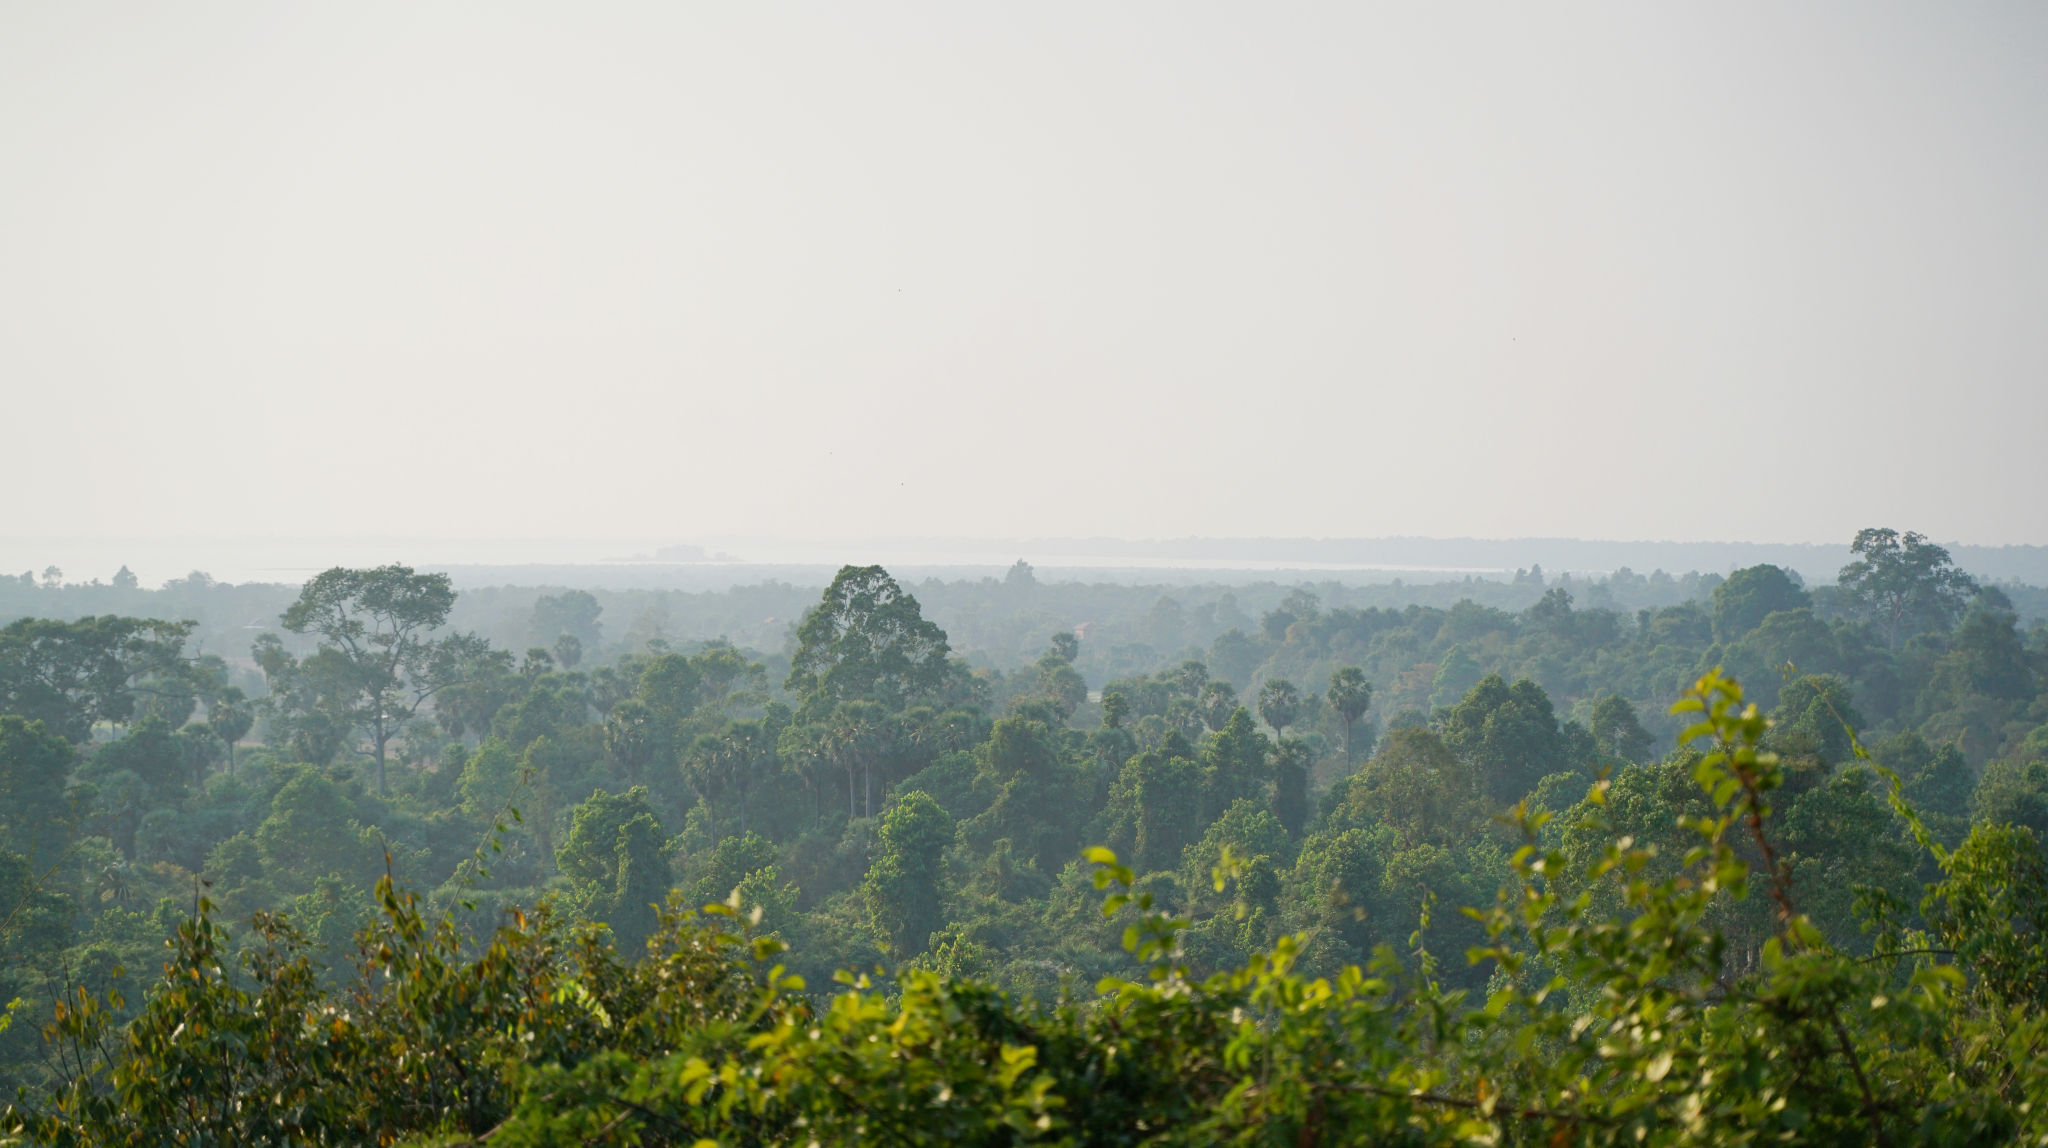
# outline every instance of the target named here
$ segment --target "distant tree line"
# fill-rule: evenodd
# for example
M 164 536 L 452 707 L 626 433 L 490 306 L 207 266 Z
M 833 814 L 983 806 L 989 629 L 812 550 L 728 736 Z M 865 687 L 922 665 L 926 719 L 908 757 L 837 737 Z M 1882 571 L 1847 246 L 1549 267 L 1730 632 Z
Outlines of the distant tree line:
M 166 1127 L 229 1142 L 499 1138 L 540 1142 L 1354 1142 L 1362 1140 L 2006 1142 L 2043 1135 L 2041 905 L 2048 905 L 2048 632 L 1917 534 L 1868 530 L 1835 585 L 1813 588 L 1774 566 L 1737 570 L 1696 597 L 1623 613 L 1530 571 L 1526 605 L 1346 606 L 1299 586 L 1195 647 L 1159 648 L 1112 671 L 1073 626 L 1050 626 L 1034 661 L 999 667 L 961 656 L 921 596 L 879 567 L 844 567 L 769 654 L 721 639 L 610 639 L 598 597 L 566 589 L 530 601 L 517 648 L 466 631 L 448 578 L 400 567 L 329 571 L 303 586 L 238 665 L 191 649 L 193 624 L 114 616 L 21 619 L 0 630 L 0 996 L 16 1002 L 0 1041 L 13 1133 L 37 1142 L 146 1140 Z M 1027 609 L 1043 590 L 1021 569 L 999 589 Z

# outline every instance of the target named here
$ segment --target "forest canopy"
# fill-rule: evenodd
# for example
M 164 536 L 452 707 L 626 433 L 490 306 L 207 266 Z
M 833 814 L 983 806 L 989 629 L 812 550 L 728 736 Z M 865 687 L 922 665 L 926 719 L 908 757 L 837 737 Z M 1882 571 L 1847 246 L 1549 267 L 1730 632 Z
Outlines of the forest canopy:
M 77 614 L 55 585 L 0 590 L 52 605 L 0 628 L 0 981 L 3 1136 L 36 1143 L 225 1142 L 837 1143 L 1860 1142 L 2008 1143 L 2048 1136 L 2047 1014 L 2048 634 L 2033 588 L 1980 583 L 1919 534 L 1867 529 L 1832 586 L 1768 565 L 1712 575 L 1462 582 L 1393 603 L 1336 585 L 1166 591 L 1040 583 L 1025 566 L 977 584 L 901 584 L 882 567 L 845 567 L 822 593 L 786 587 L 636 603 L 566 587 L 468 605 L 445 576 L 402 567 L 328 571 L 277 601 L 251 643 L 182 604 L 260 600 L 248 588 L 106 586 L 137 612 Z M 691 633 L 701 616 L 771 618 L 775 629 Z

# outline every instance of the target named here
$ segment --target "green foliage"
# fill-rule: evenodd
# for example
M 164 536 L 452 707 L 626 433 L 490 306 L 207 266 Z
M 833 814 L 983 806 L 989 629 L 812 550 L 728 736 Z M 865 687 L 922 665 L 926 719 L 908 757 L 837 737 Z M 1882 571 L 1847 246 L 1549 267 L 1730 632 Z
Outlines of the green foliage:
M 1202 828 L 1201 768 L 1194 762 L 1159 749 L 1132 757 L 1122 768 L 1112 799 L 1113 807 L 1127 804 L 1132 853 L 1141 871 L 1151 873 L 1178 867 L 1184 849 L 1198 837 Z
M 1246 799 L 1235 803 L 1219 818 L 1207 827 L 1200 839 L 1187 847 L 1181 861 L 1183 887 L 1194 891 L 1193 905 L 1214 904 L 1207 893 L 1213 872 L 1224 862 L 1226 852 L 1246 866 L 1261 865 L 1268 869 L 1292 864 L 1293 848 L 1286 830 L 1272 813 Z
M 1453 846 L 1465 842 L 1487 822 L 1487 808 L 1482 788 L 1474 771 L 1431 730 L 1412 727 L 1393 731 L 1348 788 L 1344 802 L 1328 818 L 1333 827 L 1383 826 L 1395 832 L 1405 848 L 1423 845 Z
M 1309 773 L 1314 753 L 1306 743 L 1297 739 L 1283 739 L 1275 746 L 1272 758 L 1273 786 L 1272 811 L 1291 836 L 1299 837 L 1310 816 L 1309 793 Z
M 68 810 L 64 789 L 75 751 L 63 737 L 49 731 L 44 722 L 9 714 L 0 716 L 0 793 L 7 797 L 0 805 L 0 853 L 13 852 L 46 862 L 56 859 Z
M 1271 775 L 1271 742 L 1257 730 L 1248 711 L 1238 706 L 1221 730 L 1206 739 L 1201 751 L 1203 808 L 1206 820 L 1212 820 L 1238 800 L 1258 798 Z
M 1705 595 L 1735 618 L 1749 579 L 1640 580 L 1555 578 L 1441 587 L 1434 604 L 1358 607 L 1387 588 L 1246 588 L 1247 609 L 1285 622 L 1264 638 L 1230 597 L 1097 594 L 1030 578 L 917 587 L 970 642 L 976 678 L 942 655 L 933 687 L 856 691 L 782 693 L 778 655 L 759 655 L 644 608 L 625 651 L 585 643 L 581 663 L 530 632 L 532 594 L 496 598 L 504 650 L 470 647 L 457 676 L 391 739 L 389 794 L 356 778 L 370 747 L 352 662 L 336 644 L 295 659 L 273 638 L 257 648 L 278 692 L 229 776 L 211 771 L 236 703 L 225 662 L 175 658 L 128 680 L 130 723 L 79 743 L 0 716 L 0 849 L 39 853 L 0 865 L 0 891 L 23 909 L 0 932 L 0 999 L 22 999 L 0 1041 L 0 1087 L 27 1086 L 21 1115 L 53 1140 L 136 1143 L 155 1133 L 123 1110 L 188 1112 L 188 1139 L 779 1143 L 948 1140 L 1148 1143 L 1946 1141 L 2036 1139 L 2040 890 L 2048 785 L 2026 747 L 2045 744 L 2038 660 L 2002 592 L 1983 591 L 1965 613 L 1915 620 L 1897 646 L 1840 589 L 1763 599 L 1715 645 Z M 1238 688 L 1328 680 L 1289 715 L 1239 705 Z M 833 971 L 880 960 L 896 974 L 826 992 Z M 789 618 L 805 604 L 765 587 L 746 614 Z M 1630 702 L 1688 688 L 1694 708 L 1666 717 Z M 287 971 L 303 956 L 305 983 L 270 989 L 250 961 Z M 673 884 L 706 915 L 655 914 Z M 918 629 L 923 612 L 892 598 L 889 624 Z M 295 1027 L 254 1014 L 274 1007 L 315 1019 Z M 171 981 L 155 983 L 163 939 L 173 939 Z M 207 1045 L 174 1014 L 232 1035 Z M 1707 723 L 1661 762 L 1685 720 Z M 252 1089 L 231 1111 L 213 1088 Z
M 1469 648 L 1461 643 L 1450 648 L 1439 661 L 1430 683 L 1429 703 L 1434 707 L 1452 707 L 1480 682 L 1484 674 L 1481 664 Z
M 255 723 L 255 715 L 241 687 L 228 686 L 209 705 L 207 728 L 224 746 L 228 755 L 229 773 L 233 773 L 235 748 L 249 732 Z
M 1221 732 L 1232 716 L 1240 709 L 1235 688 L 1226 680 L 1213 680 L 1203 683 L 1196 703 L 1202 721 L 1211 732 Z
M 1971 692 L 1999 700 L 2015 701 L 2032 697 L 2035 691 L 2035 673 L 2017 626 L 2017 616 L 2009 611 L 1992 608 L 1972 609 L 1964 618 L 1955 636 L 1953 657 L 1962 683 Z
M 44 887 L 43 873 L 31 864 L 30 859 L 17 853 L 0 850 L 0 926 L 0 987 L 0 994 L 15 1002 L 26 987 L 33 968 L 46 967 L 59 956 L 70 939 L 70 922 L 79 907 L 61 893 Z
M 75 742 L 83 741 L 97 722 L 126 723 L 136 714 L 139 702 L 164 694 L 189 699 L 196 686 L 181 651 L 195 624 L 109 616 L 65 620 L 21 618 L 0 629 L 0 711 L 44 723 L 49 730 Z
M 1973 973 L 1972 988 L 1992 1010 L 2024 1009 L 2037 1015 L 2048 1006 L 2048 858 L 2044 858 L 2038 833 L 2013 824 L 1980 824 L 1947 860 L 1943 881 L 1930 887 L 1922 909 L 1927 925 L 1925 937 L 1904 938 L 1915 947 L 1937 947 Z
M 495 738 L 485 740 L 477 752 L 464 758 L 455 788 L 463 813 L 474 823 L 482 825 L 494 821 L 507 806 L 516 804 L 527 780 L 514 755 L 505 743 Z
M 694 889 L 693 903 L 722 902 L 752 874 L 774 867 L 779 853 L 772 843 L 757 833 L 749 832 L 724 838 L 698 863 L 693 857 L 693 867 L 701 872 Z
M 1124 967 L 1053 1001 L 1023 1002 L 970 975 L 990 960 L 981 944 L 948 931 L 931 958 L 884 984 L 847 972 L 837 993 L 819 996 L 775 962 L 783 945 L 759 929 L 789 902 L 740 891 L 699 918 L 670 909 L 651 925 L 647 954 L 629 962 L 546 912 L 514 915 L 476 947 L 386 880 L 358 944 L 366 964 L 349 984 L 324 984 L 307 938 L 276 917 L 258 917 L 247 944 L 234 946 L 204 897 L 174 938 L 165 977 L 125 1026 L 118 995 L 71 994 L 48 1032 L 70 1072 L 46 1098 L 25 1097 L 0 1118 L 12 1134 L 51 1144 L 142 1142 L 164 1127 L 203 1142 L 435 1142 L 850 1143 L 1439 1144 L 2014 1143 L 2048 1135 L 2048 1072 L 2041 1068 L 2048 864 L 2027 830 L 1984 826 L 1941 862 L 1921 933 L 1883 925 L 1875 960 L 1842 953 L 1800 908 L 1770 810 L 1789 774 L 1765 743 L 1769 722 L 1732 679 L 1709 673 L 1677 707 L 1699 749 L 1656 784 L 1686 788 L 1671 854 L 1612 828 L 1620 780 L 1594 782 L 1568 838 L 1602 840 L 1590 853 L 1538 847 L 1553 813 L 1521 807 L 1509 819 L 1526 844 L 1511 857 L 1500 897 L 1469 910 L 1470 962 L 1492 978 L 1484 996 L 1445 986 L 1440 906 L 1423 896 L 1405 963 L 1391 946 L 1320 976 L 1297 971 L 1313 951 L 1343 952 L 1373 938 L 1366 909 L 1397 876 L 1364 826 L 1310 837 L 1297 858 L 1274 815 L 1249 800 L 1235 804 L 1186 852 L 1200 920 L 1179 913 L 1107 849 L 1089 850 L 1100 921 L 1121 933 Z M 893 948 L 915 947 L 953 834 L 951 819 L 924 794 L 907 793 L 888 808 L 863 898 Z M 1717 918 L 1756 897 L 1770 920 L 1752 965 L 1736 969 Z M 1374 762 L 1465 768 L 1425 730 L 1402 729 Z M 642 818 L 599 794 L 580 842 Z M 1881 769 L 1903 824 L 1920 832 L 1894 772 Z M 1308 926 L 1298 936 L 1276 926 L 1292 904 Z
M 1903 534 L 1886 527 L 1859 530 L 1850 547 L 1857 559 L 1842 569 L 1837 580 L 1847 600 L 1884 630 L 1889 646 L 1896 647 L 1903 636 L 1917 631 L 1941 628 L 1962 610 L 1976 590 L 1976 581 L 1954 567 L 1947 550 L 1910 531 Z
M 1732 644 L 1757 627 L 1770 614 L 1809 607 L 1812 598 L 1783 568 L 1765 564 L 1734 571 L 1712 592 L 1712 627 L 1715 640 Z
M 1590 732 L 1600 753 L 1627 761 L 1641 761 L 1656 739 L 1641 725 L 1635 706 L 1627 699 L 1617 694 L 1611 694 L 1597 702 L 1591 715 Z
M 1905 731 L 1873 747 L 1874 756 L 1902 777 L 1905 796 L 1921 814 L 1952 820 L 1963 820 L 1969 817 L 1969 802 L 1978 784 L 1963 754 L 1953 744 L 1932 749 L 1917 732 Z M 2012 818 L 1997 818 L 2006 822 Z
M 944 631 L 922 617 L 916 598 L 903 590 L 881 567 L 842 567 L 817 606 L 806 615 L 797 631 L 797 647 L 785 687 L 807 699 L 806 706 L 829 706 L 846 700 L 874 700 L 899 708 L 911 699 L 939 694 L 947 681 L 949 648 Z
M 1773 744 L 1781 753 L 1816 756 L 1826 763 L 1836 763 L 1849 759 L 1856 734 L 1868 724 L 1852 702 L 1849 684 L 1835 675 L 1805 675 L 1783 687 L 1773 712 Z
M 2032 760 L 2027 762 L 1995 761 L 1987 766 L 1969 800 L 1971 819 L 1979 823 L 2013 825 L 2029 829 L 2038 840 L 2048 840 L 2048 762 Z
M 370 737 L 379 794 L 387 792 L 386 757 L 388 744 L 437 694 L 465 680 L 485 650 L 485 643 L 472 635 L 427 636 L 445 622 L 456 597 L 446 574 L 420 574 L 396 564 L 372 569 L 331 568 L 309 581 L 279 621 L 289 632 L 318 636 L 320 650 L 303 662 L 284 652 L 273 636 L 256 653 L 278 702 L 273 712 L 307 721 L 307 734 L 325 741 L 325 758 L 350 731 L 359 729 Z
M 1343 722 L 1345 754 L 1347 762 L 1356 762 L 1358 754 L 1354 734 L 1356 724 L 1371 706 L 1373 695 L 1373 686 L 1358 666 L 1345 666 L 1331 673 L 1326 699 Z
M 317 770 L 302 769 L 284 783 L 270 801 L 270 813 L 255 830 L 253 839 L 265 871 L 287 889 L 298 891 L 311 888 L 317 879 L 333 875 L 364 881 L 382 865 L 375 839 L 365 841 L 364 829 L 356 819 L 356 808 L 344 786 Z
M 578 651 L 596 648 L 602 640 L 603 626 L 600 619 L 604 609 L 589 592 L 578 590 L 569 590 L 557 595 L 541 595 L 534 603 L 527 639 L 531 645 L 554 647 L 562 637 L 575 638 Z
M 686 720 L 693 715 L 700 701 L 699 687 L 702 681 L 702 671 L 683 655 L 671 653 L 662 655 L 650 661 L 640 673 L 636 697 L 671 726 Z
M 1281 679 L 1270 679 L 1262 685 L 1259 695 L 1259 714 L 1274 731 L 1276 736 L 1284 736 L 1287 727 L 1294 724 L 1301 710 L 1301 701 L 1298 692 L 1291 682 Z
M 1572 767 L 1549 697 L 1534 682 L 1524 678 L 1510 686 L 1496 674 L 1482 679 L 1443 719 L 1444 745 L 1470 763 L 1482 790 L 1495 805 L 1505 807 L 1529 792 L 1542 777 Z
M 986 848 L 1007 840 L 1016 854 L 1046 872 L 1054 871 L 1079 848 L 1077 834 L 1082 826 L 1072 814 L 1085 778 L 1062 757 L 1060 744 L 1052 728 L 1043 723 L 1018 716 L 995 721 L 986 742 L 976 750 L 980 772 L 995 795 L 987 808 L 962 828 L 968 838 Z
M 94 754 L 85 771 L 88 777 L 106 776 L 125 771 L 139 778 L 153 797 L 161 801 L 175 800 L 185 789 L 186 775 L 171 725 L 159 717 L 150 714 L 131 727 L 128 736 L 103 746 Z
M 945 923 L 943 858 L 954 837 L 955 826 L 951 817 L 928 795 L 913 790 L 901 796 L 883 815 L 880 833 L 882 849 L 863 884 L 861 894 L 881 947 L 900 960 L 922 952 L 928 939 Z
M 599 790 L 575 809 L 570 832 L 556 855 L 556 864 L 572 888 L 570 902 L 580 918 L 609 925 L 622 951 L 633 952 L 655 927 L 658 910 L 673 882 L 662 827 L 648 802 L 646 789 L 637 787 L 615 796 Z

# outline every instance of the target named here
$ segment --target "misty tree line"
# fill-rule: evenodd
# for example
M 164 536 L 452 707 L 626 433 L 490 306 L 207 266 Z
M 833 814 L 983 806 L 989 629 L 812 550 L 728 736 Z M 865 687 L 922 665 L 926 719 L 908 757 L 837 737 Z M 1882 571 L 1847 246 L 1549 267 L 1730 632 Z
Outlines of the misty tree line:
M 538 596 L 517 649 L 447 625 L 460 600 L 445 577 L 398 568 L 329 571 L 299 590 L 242 666 L 188 649 L 192 622 L 26 618 L 0 631 L 0 792 L 6 793 L 0 993 L 21 1001 L 0 1046 L 34 1136 L 121 1135 L 151 1110 L 275 1140 L 449 1134 L 784 1142 L 815 1126 L 879 1139 L 1345 1140 L 1347 1126 L 1424 1141 L 1486 1135 L 1712 1141 L 1786 1130 L 1869 1142 L 1935 1127 L 1962 1143 L 2026 1128 L 2045 962 L 2031 920 L 2048 817 L 2048 630 L 2021 629 L 2010 588 L 1976 584 L 1922 537 L 1874 529 L 1832 587 L 1760 565 L 1628 612 L 1530 571 L 1516 612 L 1469 597 L 1443 605 L 1354 606 L 1296 587 L 1251 618 L 1220 597 L 1107 663 L 1069 626 L 1049 625 L 1028 567 L 981 590 L 1045 636 L 1036 660 L 1003 668 L 961 657 L 915 593 L 877 567 L 844 569 L 770 654 L 718 639 L 606 641 L 598 597 L 573 590 Z M 274 1026 L 277 1001 L 308 1017 L 357 1000 L 316 1048 Z M 1941 1075 L 1963 1032 L 2003 1041 L 2000 1065 Z M 178 1019 L 202 1014 L 240 1050 L 202 1052 Z M 435 1056 L 496 1066 L 457 1086 L 429 1069 Z M 1152 1034 L 1117 1067 L 1120 1031 Z M 882 964 L 894 978 L 827 987 Z

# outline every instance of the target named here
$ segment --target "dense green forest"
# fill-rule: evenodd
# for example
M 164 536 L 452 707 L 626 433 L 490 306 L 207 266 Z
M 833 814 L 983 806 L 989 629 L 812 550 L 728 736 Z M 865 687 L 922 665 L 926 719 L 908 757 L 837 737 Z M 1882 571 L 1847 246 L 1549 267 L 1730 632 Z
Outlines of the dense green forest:
M 1772 565 L 1713 575 L 1471 580 L 1422 586 L 1127 587 L 1040 582 L 1022 562 L 1005 579 L 901 585 L 880 567 L 846 567 L 825 591 L 772 584 L 707 594 L 453 588 L 445 574 L 333 569 L 299 588 L 61 583 L 61 576 L 1 581 L 0 792 L 0 1083 L 14 1100 L 0 1133 L 23 1142 L 996 1143 L 1700 1142 L 2048 1143 L 2048 942 L 2048 594 L 1973 580 L 1920 535 L 1864 530 L 1837 582 L 1815 587 Z

